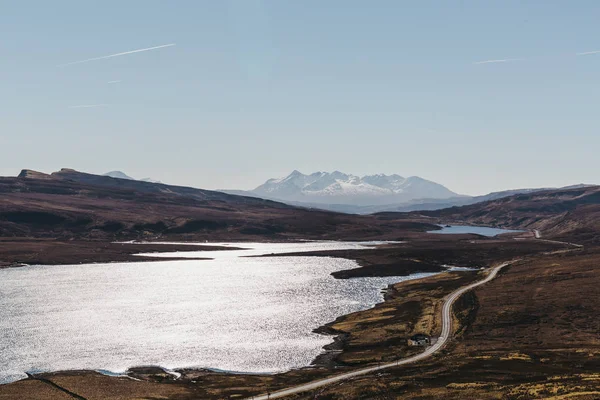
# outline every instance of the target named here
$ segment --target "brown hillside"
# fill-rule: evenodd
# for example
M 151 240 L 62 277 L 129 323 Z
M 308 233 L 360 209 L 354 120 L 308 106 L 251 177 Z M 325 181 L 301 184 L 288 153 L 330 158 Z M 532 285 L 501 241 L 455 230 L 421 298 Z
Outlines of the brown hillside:
M 421 231 L 432 229 L 433 225 L 405 220 L 386 220 L 371 216 L 356 216 L 294 207 L 271 201 L 191 188 L 119 179 L 80 173 L 72 170 L 62 170 L 42 179 L 30 172 L 19 178 L 0 178 L 0 237 L 35 237 L 105 239 L 171 238 L 197 240 L 280 240 L 306 238 L 311 239 L 354 239 L 401 238 L 409 231 Z
M 438 219 L 450 223 L 456 221 L 476 225 L 496 226 L 528 230 L 537 229 L 542 231 L 544 237 L 563 238 L 569 237 L 577 241 L 589 242 L 593 240 L 600 228 L 600 186 L 590 186 L 582 188 L 561 190 L 552 190 L 512 196 L 492 201 L 466 206 L 433 211 L 426 211 L 409 214 L 413 217 L 421 216 Z

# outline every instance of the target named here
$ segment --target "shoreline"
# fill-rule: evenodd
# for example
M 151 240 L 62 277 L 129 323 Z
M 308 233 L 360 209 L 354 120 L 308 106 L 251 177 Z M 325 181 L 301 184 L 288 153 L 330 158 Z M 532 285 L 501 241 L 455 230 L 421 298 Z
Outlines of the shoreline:
M 139 256 L 139 260 L 134 259 L 123 261 L 109 261 L 87 262 L 63 264 L 37 264 L 39 263 L 31 264 L 17 263 L 4 265 L 0 265 L 0 270 L 5 269 L 32 267 L 44 267 L 53 266 L 57 267 L 64 266 L 81 265 L 79 266 L 90 265 L 124 263 L 149 262 L 172 261 L 205 261 L 214 260 L 213 258 L 201 257 L 155 257 Z
M 154 365 L 133 365 L 122 371 L 114 371 L 103 368 L 82 369 L 78 368 L 62 370 L 42 371 L 31 372 L 23 370 L 24 378 L 7 382 L 0 382 L 1 386 L 34 378 L 38 376 L 43 377 L 63 374 L 84 373 L 96 373 L 113 378 L 120 378 L 139 379 L 131 375 L 143 370 L 154 371 L 158 370 L 165 374 L 176 376 L 175 380 L 182 376 L 180 371 L 209 372 L 226 376 L 231 375 L 249 377 L 254 376 L 274 376 L 292 373 L 302 373 L 315 368 L 324 368 L 333 372 L 335 365 L 334 360 L 328 360 L 330 352 L 335 347 L 340 346 L 340 352 L 343 345 L 343 333 L 331 331 L 329 327 L 339 320 L 353 314 L 367 312 L 374 309 L 388 301 L 388 294 L 394 286 L 406 282 L 417 281 L 442 274 L 446 271 L 442 271 L 425 277 L 421 276 L 392 283 L 378 291 L 382 296 L 382 300 L 365 309 L 346 314 L 339 315 L 335 319 L 313 329 L 312 332 L 324 336 L 333 337 L 333 341 L 323 346 L 318 354 L 306 365 L 281 371 L 271 372 L 233 371 L 206 366 L 169 368 L 158 364 Z M 168 261 L 173 259 L 167 258 L 156 258 L 142 261 Z M 196 258 L 180 258 L 178 260 L 195 260 Z M 417 272 L 397 277 L 402 277 L 421 273 Z M 201 260 L 212 260 L 205 258 L 197 258 Z M 334 276 L 335 279 L 351 279 L 349 278 L 338 278 Z
M 326 361 L 333 349 L 340 346 L 341 334 L 326 332 L 326 327 L 338 320 L 350 314 L 343 314 L 338 316 L 333 320 L 314 328 L 312 332 L 325 336 L 333 336 L 331 343 L 324 345 L 309 363 L 303 366 L 275 372 L 226 371 L 218 368 L 208 367 L 184 367 L 170 368 L 160 365 L 147 366 L 133 365 L 129 367 L 124 371 L 113 371 L 104 368 L 84 369 L 74 369 L 47 371 L 36 373 L 41 375 L 50 374 L 72 373 L 73 371 L 94 372 L 113 377 L 124 376 L 129 376 L 129 371 L 147 367 L 156 368 L 166 371 L 190 370 L 199 371 L 207 371 L 227 375 L 250 376 L 264 375 L 269 376 L 285 374 L 292 372 L 302 373 L 308 369 L 319 367 L 330 368 L 332 360 Z M 148 248 L 164 250 L 156 253 L 173 252 L 175 248 L 180 251 L 197 250 L 240 250 L 244 248 L 197 243 L 160 243 L 146 242 L 142 243 L 128 242 L 126 243 L 109 243 L 113 245 L 128 246 L 136 246 L 136 252 L 141 252 Z M 347 270 L 336 271 L 341 272 L 359 270 L 363 267 L 354 255 L 366 250 L 376 250 L 386 246 L 404 244 L 404 242 L 392 242 L 366 249 L 349 250 L 353 253 L 337 257 L 355 261 L 358 267 Z M 134 256 L 136 258 L 131 262 L 162 261 L 170 261 L 211 260 L 210 258 L 158 257 Z M 368 308 L 353 313 L 358 313 L 371 310 L 387 301 L 387 295 L 393 286 L 400 283 L 424 278 L 420 276 L 413 279 L 401 280 L 381 288 L 378 293 L 382 295 L 381 300 Z M 394 276 L 401 278 L 415 274 L 432 272 L 425 270 L 408 269 L 407 271 L 398 271 Z M 310 252 L 303 252 L 274 254 L 281 257 L 311 255 L 319 257 L 328 257 L 328 255 L 314 254 Z M 332 272 L 333 279 L 350 279 L 354 276 L 338 276 Z M 107 262 L 85 262 L 85 264 L 93 264 L 116 263 L 124 261 L 111 261 Z M 24 377 L 16 381 L 0 383 L 1 386 L 28 378 Z M 447 270 L 444 268 L 435 272 L 436 275 Z M 325 252 L 348 251 L 346 250 L 325 250 Z M 78 264 L 45 264 L 49 265 L 80 265 Z M 268 257 L 272 254 L 266 254 L 255 257 Z M 20 267 L 43 265 L 39 264 L 32 265 L 26 264 Z M 374 276 L 369 274 L 364 277 Z
M 206 257 L 189 258 L 181 257 L 154 257 L 146 255 L 142 256 L 136 255 L 142 253 L 162 253 L 192 251 L 209 251 L 238 250 L 242 248 L 231 246 L 218 246 L 207 244 L 185 244 L 121 243 L 102 241 L 39 239 L 9 238 L 0 238 L 0 268 L 11 268 L 29 265 L 70 265 L 153 261 L 204 260 L 211 259 Z
M 340 361 L 334 358 L 323 364 L 322 359 L 329 352 L 327 344 L 309 365 L 276 373 L 243 373 L 205 368 L 169 368 L 148 365 L 131 367 L 122 373 L 94 370 L 65 370 L 39 373 L 11 383 L 0 384 L 0 392 L 23 394 L 21 387 L 37 381 L 51 383 L 88 398 L 88 390 L 96 390 L 102 394 L 106 387 L 119 387 L 122 394 L 133 398 L 146 398 L 141 395 L 132 394 L 138 389 L 138 385 L 153 385 L 152 397 L 175 388 L 186 392 L 189 397 L 181 396 L 185 399 L 203 398 L 213 400 L 230 397 L 249 398 L 268 391 L 273 392 L 289 387 L 332 376 L 389 360 L 384 357 L 378 360 L 361 360 L 355 366 Z M 361 320 L 369 321 L 381 311 L 389 307 L 403 308 L 426 293 L 435 302 L 441 302 L 446 293 L 450 292 L 470 281 L 480 279 L 477 271 L 442 273 L 418 279 L 399 282 L 389 285 L 385 292 L 383 301 L 368 309 L 340 316 L 314 330 L 327 330 L 339 337 L 336 325 L 349 319 L 359 318 L 358 326 Z M 423 348 L 408 348 L 403 340 L 401 345 L 407 352 L 397 351 L 397 346 L 390 349 L 388 342 L 378 344 L 379 354 L 392 352 L 394 360 L 404 358 L 422 352 Z M 339 343 L 342 347 L 336 356 L 345 355 L 352 357 L 358 353 L 349 343 L 354 335 L 363 333 L 352 331 L 345 334 L 343 340 L 335 339 L 333 344 Z M 377 327 L 368 326 L 367 331 Z M 94 398 L 103 398 L 100 393 Z M 430 328 L 436 329 L 435 322 Z M 438 309 L 433 304 L 432 311 Z
M 205 390 L 196 386 L 197 382 L 218 387 L 219 394 L 239 389 L 232 382 L 241 382 L 246 397 L 272 389 L 282 388 L 359 367 L 406 357 L 415 350 L 406 346 L 405 337 L 416 328 L 415 321 L 422 319 L 423 313 L 435 312 L 437 302 L 454 287 L 477 275 L 479 271 L 447 272 L 423 278 L 394 283 L 385 288 L 384 299 L 368 309 L 341 316 L 315 329 L 317 333 L 333 335 L 333 342 L 323 347 L 320 353 L 308 365 L 283 372 L 263 374 L 255 373 L 240 373 L 204 368 L 174 368 L 175 372 L 182 374 L 180 378 L 174 379 L 172 375 L 166 374 L 164 367 L 146 367 L 144 375 L 139 372 L 141 367 L 130 367 L 125 373 L 128 381 L 135 383 L 134 379 L 158 384 L 168 382 L 190 389 Z M 415 257 L 424 252 L 433 254 L 436 262 L 457 265 L 469 264 L 473 266 L 486 265 L 501 257 L 505 258 L 507 249 L 517 255 L 523 252 L 536 253 L 541 249 L 558 248 L 556 244 L 528 241 L 503 241 L 501 247 L 498 240 L 476 242 L 456 240 L 437 241 L 428 243 L 407 243 L 364 250 L 340 251 L 346 253 L 331 255 L 335 250 L 319 252 L 313 256 L 332 256 L 354 260 L 362 266 L 381 266 L 381 258 L 391 258 L 396 261 L 393 265 L 400 269 L 402 264 L 396 262 Z M 90 370 L 64 370 L 40 373 L 40 377 L 54 380 L 69 377 L 71 383 L 79 385 L 102 376 L 110 382 L 121 379 Z M 387 337 L 372 337 L 367 332 L 383 330 L 391 329 Z M 3 389 L 29 380 L 21 379 L 11 383 L 7 382 L 0 385 Z M 428 318 L 429 329 L 433 332 L 436 328 L 436 318 Z M 427 310 L 413 308 L 414 303 L 427 305 Z M 371 252 L 371 254 L 361 254 L 362 260 L 357 257 L 358 252 Z M 402 328 L 403 322 L 410 321 L 407 327 Z M 298 255 L 289 253 L 276 256 Z M 367 344 L 357 345 L 356 340 Z M 443 251 L 437 254 L 441 246 Z M 397 329 L 404 329 L 404 334 Z
M 313 329 L 314 333 L 333 337 L 333 342 L 322 347 L 321 352 L 312 359 L 310 363 L 304 366 L 276 372 L 257 372 L 231 371 L 208 367 L 184 367 L 169 368 L 159 365 L 136 365 L 128 367 L 125 371 L 113 371 L 101 368 L 89 369 L 73 369 L 37 372 L 36 373 L 24 372 L 27 376 L 18 380 L 0 383 L 0 387 L 38 377 L 48 379 L 54 376 L 67 375 L 83 376 L 95 373 L 110 378 L 124 378 L 138 381 L 143 379 L 138 376 L 149 376 L 156 377 L 166 375 L 170 376 L 169 381 L 176 381 L 188 374 L 208 374 L 225 378 L 234 376 L 248 379 L 260 377 L 269 378 L 284 378 L 289 375 L 310 377 L 311 372 L 319 372 L 320 376 L 334 374 L 354 366 L 340 364 L 335 358 L 343 354 L 351 334 L 339 331 L 334 328 L 337 323 L 355 315 L 368 315 L 378 308 L 382 307 L 402 295 L 399 289 L 403 286 L 420 285 L 438 281 L 444 281 L 443 277 L 466 275 L 477 276 L 479 271 L 462 271 L 458 272 L 449 270 L 430 275 L 393 283 L 379 290 L 383 297 L 381 301 L 366 309 L 338 316 L 335 319 Z M 416 353 L 412 351 L 409 355 Z

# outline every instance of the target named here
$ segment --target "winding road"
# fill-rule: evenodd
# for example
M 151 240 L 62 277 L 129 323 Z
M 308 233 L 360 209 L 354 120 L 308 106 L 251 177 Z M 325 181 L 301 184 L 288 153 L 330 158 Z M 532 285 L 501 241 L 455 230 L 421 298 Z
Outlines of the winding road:
M 490 269 L 488 275 L 482 280 L 463 287 L 453 292 L 445 298 L 442 311 L 442 330 L 441 335 L 435 344 L 429 347 L 423 352 L 411 357 L 392 362 L 364 368 L 331 377 L 318 380 L 290 388 L 271 393 L 255 396 L 247 399 L 260 400 L 266 400 L 275 399 L 312 390 L 341 381 L 358 376 L 368 374 L 377 371 L 411 363 L 427 358 L 437 352 L 447 343 L 451 336 L 452 330 L 452 305 L 460 296 L 472 289 L 488 282 L 495 278 L 499 271 L 503 268 L 519 260 L 513 260 L 499 265 Z

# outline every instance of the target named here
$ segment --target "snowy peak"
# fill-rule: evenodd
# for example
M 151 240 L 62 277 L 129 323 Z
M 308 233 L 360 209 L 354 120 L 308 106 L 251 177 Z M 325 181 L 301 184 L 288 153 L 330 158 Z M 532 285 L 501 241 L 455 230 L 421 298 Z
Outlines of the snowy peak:
M 139 180 L 132 177 L 128 175 L 121 171 L 113 171 L 103 174 L 103 176 L 106 176 L 119 179 L 133 180 Z M 162 183 L 162 182 L 148 178 L 143 178 L 138 181 L 156 183 Z
M 107 176 L 114 178 L 131 180 L 135 180 L 135 179 L 125 174 L 124 172 L 120 171 L 111 171 L 104 174 L 102 175 Z
M 402 186 L 406 183 L 406 179 L 399 175 L 395 174 L 389 176 L 382 174 L 375 175 L 369 175 L 362 178 L 363 181 L 369 184 L 379 187 L 387 188 L 395 192 L 402 191 Z
M 396 174 L 391 175 L 379 174 L 360 177 L 338 171 L 330 172 L 317 172 L 307 175 L 295 170 L 286 177 L 269 180 L 252 191 L 254 195 L 277 199 L 285 201 L 295 201 L 328 204 L 341 204 L 364 205 L 388 204 L 426 198 L 433 199 L 439 199 L 455 197 L 459 195 L 438 184 L 416 176 L 405 178 Z

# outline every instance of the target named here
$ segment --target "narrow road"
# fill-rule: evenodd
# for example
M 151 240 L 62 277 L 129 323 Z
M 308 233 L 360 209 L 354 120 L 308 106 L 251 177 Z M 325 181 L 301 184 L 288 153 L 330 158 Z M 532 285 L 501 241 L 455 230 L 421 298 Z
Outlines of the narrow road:
M 536 229 L 537 230 L 533 230 L 534 235 L 536 239 L 546 242 L 551 243 L 562 244 L 572 246 L 578 248 L 583 248 L 584 246 L 583 245 L 570 242 L 559 241 L 557 240 L 542 239 L 542 235 L 541 231 Z
M 442 312 L 442 330 L 441 335 L 438 340 L 433 346 L 429 347 L 423 352 L 414 356 L 393 362 L 360 369 L 331 377 L 311 382 L 298 386 L 267 394 L 255 396 L 247 399 L 260 400 L 266 400 L 275 399 L 312 390 L 344 380 L 358 376 L 368 374 L 376 371 L 412 363 L 429 357 L 441 349 L 447 343 L 451 336 L 452 332 L 452 305 L 461 295 L 478 286 L 486 283 L 494 279 L 499 271 L 506 266 L 519 260 L 506 262 L 491 269 L 487 277 L 482 280 L 461 288 L 447 296 L 444 302 Z

